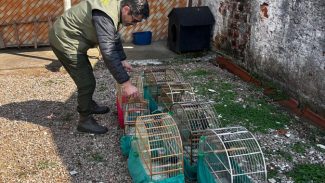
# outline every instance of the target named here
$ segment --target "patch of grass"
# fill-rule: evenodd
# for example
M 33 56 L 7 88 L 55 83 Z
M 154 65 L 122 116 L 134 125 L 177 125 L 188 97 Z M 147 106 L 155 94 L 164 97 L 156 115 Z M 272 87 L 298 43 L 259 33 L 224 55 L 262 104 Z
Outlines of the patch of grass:
M 231 83 L 226 82 L 222 82 L 218 84 L 217 89 L 219 93 L 218 98 L 217 96 L 216 101 L 221 101 L 225 103 L 226 106 L 227 104 L 228 103 L 234 102 L 235 98 L 236 100 L 237 94 L 233 91 L 233 87 Z
M 211 72 L 206 70 L 200 69 L 187 73 L 183 74 L 187 77 L 190 76 L 197 76 L 201 77 L 202 76 L 206 76 L 212 74 Z
M 198 90 L 197 94 L 205 96 L 212 99 L 216 100 L 215 108 L 218 115 L 221 115 L 220 121 L 223 126 L 232 125 L 242 125 L 254 132 L 258 132 L 267 133 L 269 129 L 279 129 L 283 128 L 290 123 L 290 119 L 289 115 L 280 111 L 273 105 L 267 102 L 268 101 L 267 97 L 263 97 L 249 96 L 242 97 L 243 100 L 239 102 L 237 101 L 238 95 L 235 91 L 235 87 L 232 83 L 223 81 L 219 83 L 214 80 L 210 80 L 206 83 L 202 83 L 196 82 L 191 84 Z M 207 72 L 199 70 L 189 74 L 203 75 Z M 216 91 L 216 93 L 210 92 L 209 93 L 208 89 L 212 89 Z M 252 87 L 251 90 L 258 91 L 259 88 Z
M 292 149 L 293 151 L 298 153 L 301 154 L 305 153 L 306 151 L 307 145 L 300 142 L 299 142 L 297 143 L 296 143 L 292 145 Z
M 288 100 L 290 98 L 287 94 L 287 93 L 279 89 L 274 88 L 273 91 L 274 92 L 271 92 L 268 96 L 275 101 L 286 100 Z
M 48 160 L 44 161 L 40 161 L 37 165 L 38 168 L 42 170 L 56 167 L 58 165 L 54 162 L 52 162 Z
M 213 81 L 209 81 L 206 83 L 193 83 L 192 86 L 194 86 L 197 91 L 198 89 L 198 94 L 200 95 L 209 96 L 207 95 L 212 94 L 207 90 L 210 89 L 215 89 L 215 83 Z
M 195 58 L 202 57 L 208 54 L 209 53 L 205 51 L 201 51 L 199 52 L 194 52 L 184 53 L 177 56 L 176 58 L 182 59 Z
M 91 155 L 91 160 L 97 162 L 104 162 L 104 158 L 101 154 L 97 153 L 95 153 Z
M 284 125 L 288 124 L 290 121 L 289 115 L 280 113 L 277 108 L 267 102 L 266 98 L 256 98 L 253 96 L 246 96 L 243 100 L 243 102 L 236 102 L 237 94 L 233 91 L 234 87 L 231 83 L 223 82 L 218 85 L 219 96 L 214 100 L 219 102 L 215 106 L 217 113 L 222 115 L 221 122 L 225 125 L 234 125 L 239 124 L 243 125 L 252 131 L 257 131 L 267 133 L 269 128 L 273 129 L 277 129 L 284 128 Z M 254 90 L 256 88 L 251 88 Z
M 219 87 L 221 91 L 222 89 L 223 91 L 228 90 L 232 90 L 234 88 L 232 84 L 227 82 L 222 82 L 218 85 L 218 89 Z
M 63 83 L 64 81 L 60 79 L 54 79 L 56 80 L 50 79 L 48 80 L 43 82 L 45 86 L 50 86 L 54 84 Z
M 281 150 L 277 150 L 276 153 L 283 158 L 288 161 L 292 162 L 293 160 L 293 159 L 292 155 L 288 152 Z
M 309 133 L 307 133 L 307 139 L 313 143 L 316 144 L 321 144 L 319 143 L 324 142 L 325 138 L 325 130 L 322 130 L 314 126 L 313 127 L 309 129 Z
M 254 77 L 263 82 L 262 83 L 263 88 L 270 88 L 272 90 L 270 94 L 268 94 L 269 97 L 275 101 L 286 100 L 290 98 L 288 94 L 284 91 L 280 88 L 282 88 L 279 84 L 275 83 L 274 82 L 262 77 L 259 77 L 259 76 L 255 74 Z
M 221 121 L 224 125 L 229 124 L 238 124 L 238 122 L 242 122 L 249 129 L 253 131 L 257 131 L 265 133 L 268 132 L 268 129 L 277 129 L 284 128 L 284 125 L 290 121 L 289 116 L 277 112 L 277 111 L 274 107 L 262 100 L 257 101 L 253 103 L 244 104 L 238 103 L 233 102 L 235 101 L 227 100 L 223 100 L 222 102 L 215 105 L 215 108 L 218 113 L 222 115 Z M 229 98 L 234 96 L 230 96 Z
M 57 83 L 53 80 L 51 79 L 44 82 L 45 87 L 46 86 L 52 86 L 50 85 Z
M 287 175 L 293 178 L 296 183 L 303 183 L 308 182 L 319 183 L 323 183 L 325 179 L 325 166 L 320 164 L 302 164 L 300 165 L 296 165 L 292 171 L 288 172 L 288 174 Z
M 267 174 L 268 179 L 275 178 L 276 178 L 278 174 L 277 170 L 269 170 L 268 169 Z

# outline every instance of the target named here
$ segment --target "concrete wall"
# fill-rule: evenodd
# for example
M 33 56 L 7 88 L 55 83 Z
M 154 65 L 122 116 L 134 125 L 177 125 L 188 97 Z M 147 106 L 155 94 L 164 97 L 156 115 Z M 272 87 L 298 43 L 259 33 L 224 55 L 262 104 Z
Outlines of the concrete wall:
M 325 8 L 325 0 L 274 0 L 270 1 L 254 0 L 247 1 L 243 0 L 194 0 L 194 5 L 208 5 L 214 14 L 216 19 L 216 23 L 214 31 L 214 44 L 216 48 L 234 56 L 237 63 L 251 72 L 255 72 L 264 77 L 269 79 L 283 87 L 287 91 L 301 102 L 302 106 L 308 106 L 320 114 L 325 115 Z

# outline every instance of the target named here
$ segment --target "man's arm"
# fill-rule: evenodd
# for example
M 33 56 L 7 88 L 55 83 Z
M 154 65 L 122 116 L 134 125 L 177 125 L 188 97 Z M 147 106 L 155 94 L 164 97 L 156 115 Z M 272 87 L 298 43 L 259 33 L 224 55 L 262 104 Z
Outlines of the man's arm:
M 119 84 L 123 84 L 125 94 L 128 96 L 131 96 L 135 98 L 139 95 L 137 88 L 130 83 L 130 78 L 126 71 L 124 68 L 129 69 L 133 68 L 125 61 L 126 57 L 120 39 L 119 35 L 117 34 L 117 30 L 115 29 L 114 24 L 110 17 L 103 12 L 99 10 L 93 10 L 92 14 L 93 18 L 93 23 L 95 27 L 97 35 L 100 50 L 104 61 L 107 67 L 115 79 Z
M 125 70 L 121 61 L 125 60 L 126 58 L 119 36 L 113 22 L 109 16 L 103 12 L 99 10 L 93 10 L 92 14 L 93 18 L 93 23 L 95 27 L 97 35 L 100 50 L 104 61 L 107 67 L 117 82 L 121 84 L 129 80 L 129 76 Z

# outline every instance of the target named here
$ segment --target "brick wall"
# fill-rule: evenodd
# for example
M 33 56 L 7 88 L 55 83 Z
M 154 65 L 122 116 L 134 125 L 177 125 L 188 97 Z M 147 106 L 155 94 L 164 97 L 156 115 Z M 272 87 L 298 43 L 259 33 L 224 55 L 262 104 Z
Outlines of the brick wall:
M 48 30 L 54 18 L 61 14 L 62 14 L 64 5 L 62 0 L 14 0 L 16 1 L 8 0 L 2 0 L 0 4 L 0 48 L 7 47 L 35 46 L 40 45 L 48 45 Z M 78 2 L 78 0 L 72 0 L 73 5 Z
M 194 6 L 208 6 L 212 12 L 216 20 L 213 35 L 213 45 L 216 49 L 224 51 L 232 55 L 238 59 L 243 59 L 246 50 L 248 46 L 251 27 L 249 21 L 250 16 L 251 12 L 250 1 L 232 0 L 194 0 L 193 3 Z
M 63 13 L 63 0 L 14 0 L 16 1 L 8 0 L 2 0 L 0 4 L 0 48 L 13 47 L 31 46 L 48 45 L 48 30 L 55 18 Z M 164 40 L 167 36 L 167 32 L 168 20 L 167 16 L 173 7 L 182 7 L 186 6 L 187 0 L 148 0 L 150 7 L 150 16 L 148 20 L 135 26 L 121 28 L 120 32 L 124 41 L 128 42 L 132 41 L 132 32 L 141 31 L 153 31 L 153 40 Z M 74 5 L 79 2 L 79 0 L 71 0 Z
M 175 7 L 185 7 L 187 2 L 187 0 L 148 0 L 148 1 L 150 8 L 150 17 L 145 21 L 134 26 L 125 27 L 120 30 L 122 37 L 122 38 L 125 42 L 129 42 L 132 41 L 132 32 L 145 31 L 152 31 L 153 33 L 153 39 L 154 41 L 161 40 L 165 40 L 167 39 L 168 31 L 168 17 L 167 17 L 170 11 Z
M 216 20 L 214 31 L 214 44 L 216 48 L 235 57 L 237 63 L 251 72 L 259 73 L 259 75 L 276 83 L 300 101 L 301 106 L 308 106 L 320 114 L 325 115 L 325 31 L 324 27 L 325 23 L 325 0 L 307 0 L 303 1 L 293 0 L 275 0 L 271 1 L 253 0 L 248 1 L 240 0 L 194 0 L 194 5 L 208 5 L 215 16 Z

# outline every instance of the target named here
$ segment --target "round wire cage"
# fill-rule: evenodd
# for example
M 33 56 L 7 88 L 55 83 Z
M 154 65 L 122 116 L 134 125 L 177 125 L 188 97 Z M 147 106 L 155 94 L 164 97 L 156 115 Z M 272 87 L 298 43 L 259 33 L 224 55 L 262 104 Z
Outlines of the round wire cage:
M 141 101 L 137 102 L 129 103 L 125 104 L 124 115 L 124 123 L 125 127 L 124 131 L 126 135 L 135 135 L 135 123 L 138 116 L 150 115 L 148 114 L 150 114 L 148 102 L 146 101 Z
M 184 80 L 176 71 L 175 69 L 169 68 L 162 68 L 160 69 L 148 69 L 144 71 L 145 83 L 147 85 L 158 85 L 163 84 L 169 82 L 183 82 Z
M 204 153 L 204 162 L 217 182 L 224 183 L 235 183 L 266 182 L 267 178 L 267 174 L 264 156 L 259 144 L 253 135 L 245 127 L 233 127 L 227 128 L 212 129 L 206 132 L 205 138 L 203 142 L 200 142 L 200 151 Z
M 146 69 L 144 72 L 144 84 L 149 93 L 153 100 L 158 101 L 158 96 L 160 96 L 161 92 L 161 85 L 166 83 L 169 82 L 183 82 L 184 80 L 174 69 L 168 68 L 161 68 L 159 69 Z
M 178 103 L 195 102 L 196 100 L 194 92 L 190 84 L 188 83 L 173 83 L 169 82 L 167 83 L 162 85 L 161 88 L 161 93 L 158 99 L 158 101 L 161 105 L 162 104 L 169 110 L 172 105 Z
M 161 114 L 143 116 L 137 117 L 136 124 L 136 138 L 140 156 L 145 168 L 147 173 L 151 176 L 152 180 L 162 180 L 168 178 L 177 176 L 183 173 L 183 152 L 182 143 L 178 128 L 174 120 L 169 114 L 165 113 L 159 113 Z
M 172 115 L 177 124 L 179 128 L 183 143 L 184 151 L 184 156 L 190 159 L 191 164 L 192 163 L 197 161 L 198 150 L 200 137 L 204 134 L 206 130 L 211 129 L 215 129 L 220 127 L 220 124 L 216 116 L 215 110 L 211 102 L 192 102 L 190 103 L 186 103 L 174 104 L 171 108 Z

